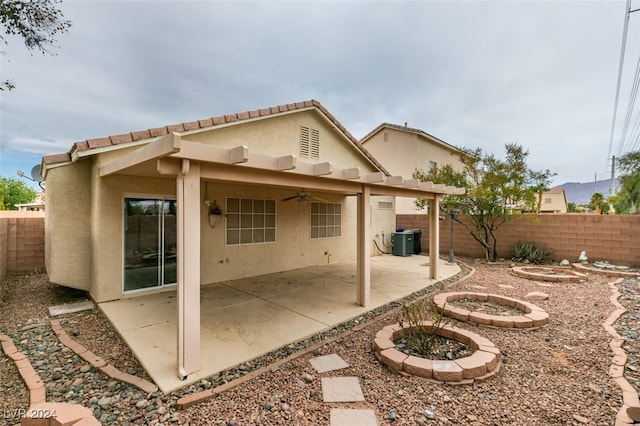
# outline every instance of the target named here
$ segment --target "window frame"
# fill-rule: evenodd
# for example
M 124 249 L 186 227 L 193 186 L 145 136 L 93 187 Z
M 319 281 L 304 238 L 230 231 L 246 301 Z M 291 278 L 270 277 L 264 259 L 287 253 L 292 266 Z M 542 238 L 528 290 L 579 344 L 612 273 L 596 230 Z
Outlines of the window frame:
M 310 240 L 332 239 L 338 239 L 342 237 L 342 203 L 324 202 L 311 201 L 309 210 L 310 218 Z
M 277 239 L 277 204 L 275 199 L 240 197 L 226 197 L 225 202 L 226 213 L 225 214 L 225 245 L 230 246 L 246 245 L 267 244 L 276 243 Z

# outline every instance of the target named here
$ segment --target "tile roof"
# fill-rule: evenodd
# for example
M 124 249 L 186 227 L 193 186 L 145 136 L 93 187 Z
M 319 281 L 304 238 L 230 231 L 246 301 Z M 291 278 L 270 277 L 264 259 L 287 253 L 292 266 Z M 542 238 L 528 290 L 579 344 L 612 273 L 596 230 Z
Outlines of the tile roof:
M 42 161 L 43 167 L 72 161 L 72 155 L 74 151 L 90 154 L 89 151 L 100 148 L 111 147 L 166 135 L 170 133 L 209 128 L 225 124 L 239 122 L 245 120 L 268 116 L 286 112 L 311 108 L 316 108 L 346 136 L 356 149 L 360 150 L 379 170 L 389 175 L 385 168 L 365 149 L 361 145 L 355 137 L 317 100 L 308 100 L 310 101 L 299 102 L 220 116 L 172 125 L 99 138 L 88 139 L 74 143 L 69 152 L 44 156 Z

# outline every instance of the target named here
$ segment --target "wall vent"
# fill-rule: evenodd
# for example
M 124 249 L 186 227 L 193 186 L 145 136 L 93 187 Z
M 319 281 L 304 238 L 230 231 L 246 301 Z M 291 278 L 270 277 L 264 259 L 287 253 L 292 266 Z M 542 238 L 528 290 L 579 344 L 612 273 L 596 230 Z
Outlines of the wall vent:
M 300 157 L 304 158 L 319 159 L 320 157 L 320 149 L 319 145 L 320 143 L 319 130 L 303 126 L 300 126 Z

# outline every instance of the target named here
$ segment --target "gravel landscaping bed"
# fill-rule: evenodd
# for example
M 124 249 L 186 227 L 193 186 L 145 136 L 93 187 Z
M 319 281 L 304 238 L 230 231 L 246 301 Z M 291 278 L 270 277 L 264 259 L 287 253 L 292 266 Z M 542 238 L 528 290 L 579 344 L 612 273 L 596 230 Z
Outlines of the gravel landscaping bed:
M 200 425 L 328 425 L 330 408 L 367 408 L 375 411 L 379 424 L 412 425 L 468 424 L 501 425 L 612 425 L 622 404 L 621 391 L 608 375 L 612 354 L 609 344 L 610 338 L 601 325 L 614 308 L 609 301 L 610 291 L 606 283 L 614 279 L 592 274 L 584 283 L 542 283 L 512 276 L 508 263 L 489 264 L 479 261 L 465 260 L 476 271 L 463 280 L 453 279 L 421 292 L 429 296 L 440 290 L 485 292 L 523 299 L 528 292 L 541 291 L 550 295 L 548 300 L 535 302 L 550 315 L 549 325 L 533 330 L 483 328 L 452 320 L 448 323 L 487 337 L 501 350 L 503 364 L 500 372 L 489 380 L 469 386 L 439 385 L 417 378 L 394 374 L 376 360 L 372 350 L 373 335 L 383 326 L 397 322 L 393 304 L 307 341 L 297 343 L 171 394 L 146 394 L 134 387 L 112 380 L 93 368 L 59 342 L 50 327 L 47 307 L 76 299 L 83 294 L 49 284 L 45 273 L 8 277 L 0 286 L 0 332 L 13 338 L 17 349 L 26 354 L 46 385 L 48 402 L 77 402 L 90 409 L 103 424 Z M 149 379 L 131 352 L 98 309 L 58 317 L 69 336 L 124 372 Z M 625 377 L 637 388 L 640 383 L 640 347 L 637 343 L 640 318 L 638 278 L 626 278 L 622 284 L 620 301 L 628 310 L 613 327 L 626 339 L 624 349 L 630 355 Z M 177 399 L 185 395 L 223 384 L 328 337 L 338 337 L 312 353 L 307 353 L 221 394 L 183 410 L 176 408 Z M 29 395 L 12 361 L 0 353 L 0 406 L 5 424 L 17 424 L 11 413 L 28 407 Z M 357 403 L 323 403 L 320 377 L 354 376 L 359 378 L 366 401 Z M 350 365 L 347 369 L 317 374 L 308 361 L 311 357 L 335 352 Z M 359 331 L 339 337 L 357 323 Z

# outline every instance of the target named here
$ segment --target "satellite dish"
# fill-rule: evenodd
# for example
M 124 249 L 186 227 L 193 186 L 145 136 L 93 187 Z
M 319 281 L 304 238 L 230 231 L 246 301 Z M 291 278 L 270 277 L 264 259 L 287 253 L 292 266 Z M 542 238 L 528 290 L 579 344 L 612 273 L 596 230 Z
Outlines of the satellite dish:
M 35 181 L 39 183 L 43 181 L 43 179 L 41 175 L 41 166 L 39 165 L 37 165 L 33 167 L 31 171 L 31 178 Z

